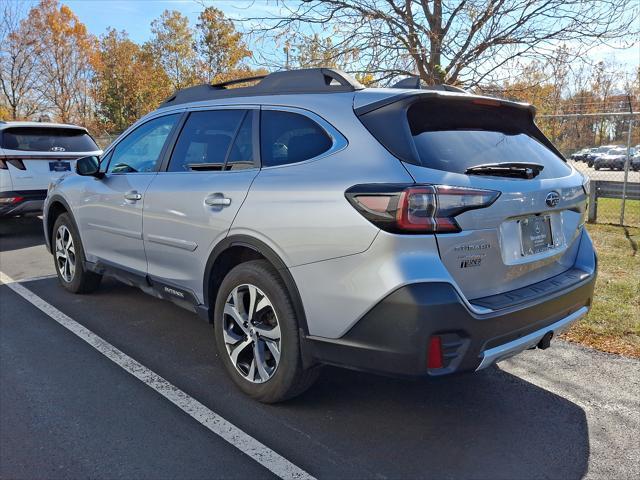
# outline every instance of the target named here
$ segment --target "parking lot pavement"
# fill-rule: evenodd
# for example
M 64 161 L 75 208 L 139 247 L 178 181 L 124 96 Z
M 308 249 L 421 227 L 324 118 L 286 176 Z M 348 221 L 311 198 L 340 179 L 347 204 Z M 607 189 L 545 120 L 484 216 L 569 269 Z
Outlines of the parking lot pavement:
M 92 295 L 74 296 L 61 289 L 53 277 L 23 283 L 29 290 L 313 476 L 320 478 L 564 478 L 635 478 L 640 471 L 639 420 L 640 363 L 557 341 L 550 350 L 529 352 L 478 374 L 423 381 L 407 381 L 326 367 L 318 383 L 301 397 L 281 405 L 265 406 L 248 399 L 235 389 L 216 357 L 211 327 L 189 312 L 109 279 Z M 268 477 L 270 473 L 57 324 L 6 286 L 0 286 L 0 478 L 67 477 L 121 478 L 126 477 Z M 12 229 L 21 235 L 0 238 L 0 270 L 15 278 L 38 277 L 52 273 L 51 258 L 38 241 L 35 227 L 25 222 Z

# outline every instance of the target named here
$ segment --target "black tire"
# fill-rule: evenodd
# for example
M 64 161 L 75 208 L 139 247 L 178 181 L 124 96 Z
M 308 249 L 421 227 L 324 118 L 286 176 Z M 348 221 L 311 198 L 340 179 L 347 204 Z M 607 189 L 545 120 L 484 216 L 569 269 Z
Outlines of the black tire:
M 59 215 L 55 222 L 52 233 L 52 251 L 57 275 L 60 282 L 64 288 L 73 293 L 79 294 L 92 292 L 98 288 L 103 276 L 87 270 L 84 267 L 85 256 L 80 237 L 74 223 L 67 213 Z M 69 278 L 68 272 L 63 274 L 60 263 L 56 250 L 57 235 L 62 227 L 66 228 L 70 235 L 73 242 L 74 252 L 74 257 L 73 261 L 74 267 L 73 275 Z
M 307 370 L 303 368 L 301 355 L 298 323 L 293 305 L 287 289 L 277 271 L 266 260 L 255 260 L 238 265 L 228 273 L 222 282 L 218 291 L 214 313 L 214 326 L 217 351 L 227 371 L 235 384 L 247 395 L 261 402 L 268 403 L 281 402 L 299 395 L 309 388 L 317 379 L 320 369 L 316 366 Z M 280 355 L 279 362 L 269 378 L 261 383 L 255 383 L 247 379 L 234 364 L 225 341 L 224 327 L 230 324 L 228 316 L 225 324 L 224 311 L 227 300 L 235 289 L 244 285 L 251 285 L 257 287 L 270 303 L 270 307 L 274 313 L 280 329 Z M 247 334 L 244 341 L 250 340 Z

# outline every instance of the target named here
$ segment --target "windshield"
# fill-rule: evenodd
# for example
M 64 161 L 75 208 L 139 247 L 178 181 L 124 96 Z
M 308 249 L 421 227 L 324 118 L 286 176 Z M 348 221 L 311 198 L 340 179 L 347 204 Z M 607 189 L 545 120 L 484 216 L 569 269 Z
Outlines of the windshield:
M 1 132 L 0 144 L 2 148 L 10 150 L 46 152 L 90 152 L 99 150 L 99 148 L 87 132 L 81 129 L 67 128 L 37 127 L 15 127 L 6 129 Z

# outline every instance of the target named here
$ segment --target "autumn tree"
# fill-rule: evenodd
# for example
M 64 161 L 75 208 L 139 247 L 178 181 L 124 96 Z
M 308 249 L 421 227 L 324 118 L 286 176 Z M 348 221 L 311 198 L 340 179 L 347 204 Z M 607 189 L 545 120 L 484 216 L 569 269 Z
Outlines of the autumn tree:
M 188 19 L 178 11 L 165 10 L 160 17 L 152 21 L 151 26 L 152 39 L 144 46 L 148 52 L 156 58 L 164 69 L 170 80 L 172 87 L 176 90 L 190 86 L 197 82 L 196 61 L 196 52 L 194 48 L 194 35 Z
M 0 20 L 0 91 L 5 108 L 2 117 L 15 120 L 28 118 L 36 112 L 40 106 L 39 97 L 36 87 L 38 80 L 36 72 L 36 58 L 39 46 L 35 32 L 31 30 L 29 23 L 23 21 L 23 4 L 16 1 L 5 1 L 0 9 L 2 16 Z
M 60 5 L 57 0 L 42 0 L 30 10 L 25 22 L 29 30 L 37 33 L 37 41 L 39 45 L 36 55 L 38 88 L 43 98 L 48 104 L 60 122 L 86 121 L 89 113 L 90 78 L 91 74 L 90 59 L 95 47 L 95 39 L 87 31 L 86 27 L 66 5 Z
M 161 101 L 169 96 L 172 91 L 171 83 L 166 73 L 156 60 L 136 43 L 130 40 L 126 32 L 120 32 L 110 28 L 100 39 L 98 49 L 92 60 L 94 72 L 95 97 L 97 112 L 101 122 L 107 130 L 114 132 L 122 131 L 137 119 L 157 107 Z
M 358 61 L 352 69 L 376 74 L 381 79 L 417 74 L 427 84 L 447 82 L 474 86 L 494 79 L 497 73 L 510 73 L 505 67 L 520 59 L 544 59 L 552 55 L 555 46 L 564 43 L 573 45 L 572 58 L 582 55 L 591 47 L 607 42 L 620 42 L 625 37 L 631 42 L 636 31 L 639 6 L 637 0 L 596 0 L 588 2 L 579 0 L 425 0 L 310 0 L 303 2 L 283 4 L 279 14 L 249 18 L 254 32 L 278 36 L 288 32 L 331 29 L 334 44 L 340 48 L 359 51 Z
M 233 21 L 225 17 L 223 12 L 213 7 L 207 7 L 199 15 L 195 30 L 195 50 L 198 55 L 202 81 L 209 83 L 227 80 L 232 77 L 239 70 L 247 70 L 247 66 L 243 62 L 251 57 L 251 53 L 243 39 L 242 33 L 236 31 Z

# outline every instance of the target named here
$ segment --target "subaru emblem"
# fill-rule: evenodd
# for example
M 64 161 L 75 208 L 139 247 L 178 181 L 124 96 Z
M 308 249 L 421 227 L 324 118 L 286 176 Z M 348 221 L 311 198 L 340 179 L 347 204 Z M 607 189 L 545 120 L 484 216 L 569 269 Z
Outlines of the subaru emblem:
M 560 198 L 560 197 L 559 193 L 555 191 L 552 191 L 547 194 L 546 199 L 546 204 L 550 207 L 555 207 L 559 204 Z

